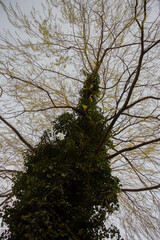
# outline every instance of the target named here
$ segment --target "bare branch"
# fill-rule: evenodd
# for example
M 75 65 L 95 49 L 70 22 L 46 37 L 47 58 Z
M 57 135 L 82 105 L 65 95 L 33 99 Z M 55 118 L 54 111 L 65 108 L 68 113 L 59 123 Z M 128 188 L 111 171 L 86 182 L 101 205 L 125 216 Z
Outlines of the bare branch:
M 157 185 L 156 185 L 148 187 L 134 189 L 126 188 L 121 188 L 121 191 L 124 192 L 136 192 L 149 191 L 154 190 L 160 188 L 160 184 L 159 184 Z
M 34 150 L 33 146 L 24 139 L 24 138 L 15 127 L 14 127 L 6 120 L 1 116 L 0 115 L 0 120 L 2 120 L 7 126 L 13 130 L 13 131 L 19 138 L 27 147 L 33 151 L 34 151 Z
M 158 139 L 154 139 L 146 142 L 143 142 L 139 144 L 132 147 L 122 149 L 116 152 L 116 153 L 111 155 L 106 158 L 109 159 L 110 159 L 115 157 L 120 154 L 124 152 L 126 152 L 141 148 L 142 147 L 150 144 L 155 143 L 160 141 L 160 138 L 156 138 Z
M 25 80 L 21 78 L 14 76 L 11 74 L 4 73 L 0 72 L 0 74 L 1 74 L 5 76 L 6 75 L 13 79 L 20 80 L 18 81 L 24 82 L 41 90 L 45 92 L 48 96 L 50 100 L 54 107 L 55 107 L 55 104 L 51 96 L 50 95 L 50 94 L 47 90 L 40 86 L 30 81 Z
M 143 26 L 144 22 L 140 28 L 141 34 L 141 49 L 139 58 L 135 76 L 130 88 L 128 94 L 124 103 L 120 110 L 118 112 L 114 117 L 107 130 L 103 137 L 101 139 L 95 152 L 97 155 L 103 145 L 105 141 L 109 135 L 114 125 L 120 116 L 126 108 L 131 98 L 132 94 L 132 93 L 139 78 L 139 77 L 141 70 L 142 63 L 145 52 L 144 51 L 144 31 Z M 135 10 L 137 8 L 137 4 L 139 4 L 136 2 Z M 144 6 L 146 3 L 147 2 L 144 2 Z M 144 21 L 145 21 L 145 15 L 144 17 Z
M 160 43 L 160 39 L 156 41 L 152 44 L 146 48 L 144 52 L 146 53 L 154 47 Z
M 145 100 L 149 99 L 160 100 L 160 98 L 158 97 L 151 96 L 148 96 L 141 98 L 127 106 L 126 109 L 128 109 L 132 107 L 138 103 L 139 103 Z
M 0 92 L 0 97 L 1 97 L 3 93 L 3 89 L 0 85 L 1 94 Z

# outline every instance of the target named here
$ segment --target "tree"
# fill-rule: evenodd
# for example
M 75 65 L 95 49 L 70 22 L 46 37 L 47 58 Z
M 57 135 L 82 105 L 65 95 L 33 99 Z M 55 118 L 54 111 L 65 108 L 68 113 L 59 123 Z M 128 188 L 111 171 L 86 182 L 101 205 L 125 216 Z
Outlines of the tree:
M 41 14 L 34 9 L 30 15 L 26 15 L 17 7 L 6 7 L 2 1 L 1 4 L 10 21 L 17 30 L 17 34 L 11 33 L 1 36 L 1 65 L 0 69 L 1 79 L 1 97 L 2 109 L 0 119 L 3 125 L 7 127 L 2 129 L 1 144 L 3 156 L 1 171 L 1 177 L 9 180 L 12 172 L 23 169 L 23 161 L 21 154 L 26 147 L 32 150 L 45 129 L 47 129 L 58 115 L 75 109 L 78 103 L 79 93 L 84 80 L 82 76 L 81 69 L 85 74 L 92 73 L 98 73 L 100 77 L 100 93 L 98 103 L 102 110 L 107 128 L 97 145 L 95 151 L 98 156 L 107 139 L 111 139 L 113 143 L 109 150 L 106 161 L 110 160 L 112 171 L 120 180 L 123 186 L 119 195 L 120 210 L 115 216 L 125 230 L 126 239 L 133 239 L 137 235 L 139 240 L 142 234 L 147 239 L 157 239 L 160 234 L 158 229 L 159 217 L 158 209 L 159 201 L 158 190 L 160 186 L 158 157 L 159 159 L 159 112 L 160 106 L 159 85 L 159 63 L 158 59 L 160 38 L 159 33 L 159 24 L 158 1 L 137 0 L 133 1 L 102 1 L 62 1 L 46 1 L 42 7 L 43 11 Z M 1 195 L 2 199 L 2 204 L 11 200 L 11 195 L 9 189 L 4 190 Z M 10 96 L 10 101 L 6 101 L 6 96 Z M 59 15 L 55 16 L 55 9 Z
M 96 96 L 99 91 L 99 76 L 94 76 L 94 74 L 89 74 L 81 91 L 81 97 L 78 106 L 73 113 L 65 113 L 58 117 L 53 124 L 53 131 L 55 139 L 51 139 L 51 131 L 44 132 L 41 141 L 36 147 L 25 154 L 25 171 L 17 174 L 14 179 L 13 194 L 16 198 L 12 206 L 6 206 L 3 218 L 9 227 L 9 231 L 2 235 L 2 239 L 10 239 L 14 240 L 23 239 L 35 239 L 39 240 L 52 239 L 66 240 L 73 239 L 103 239 L 110 236 L 120 238 L 119 230 L 114 227 L 106 229 L 105 224 L 106 215 L 108 216 L 118 209 L 118 201 L 117 194 L 120 190 L 119 185 L 119 179 L 111 175 L 111 169 L 108 161 L 106 161 L 107 155 L 107 148 L 113 145 L 109 139 L 105 143 L 99 154 L 95 154 L 96 147 L 107 127 L 104 123 L 104 118 L 99 108 L 96 107 Z M 57 137 L 61 132 L 61 138 Z

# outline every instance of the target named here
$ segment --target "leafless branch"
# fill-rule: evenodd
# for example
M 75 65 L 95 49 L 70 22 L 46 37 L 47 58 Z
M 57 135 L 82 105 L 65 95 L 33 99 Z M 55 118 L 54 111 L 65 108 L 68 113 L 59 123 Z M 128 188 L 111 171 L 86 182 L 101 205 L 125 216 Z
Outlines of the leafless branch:
M 121 188 L 121 191 L 124 192 L 138 192 L 147 191 L 154 190 L 160 188 L 160 184 L 159 184 L 157 185 L 156 185 L 148 187 L 134 189 L 130 188 Z
M 7 126 L 13 130 L 13 131 L 19 138 L 27 147 L 33 151 L 34 151 L 34 149 L 32 145 L 26 141 L 24 137 L 19 133 L 19 131 L 6 120 L 1 116 L 0 115 L 0 120 L 2 120 Z
M 113 154 L 107 157 L 107 159 L 111 159 L 124 152 L 132 151 L 133 150 L 138 149 L 144 146 L 155 143 L 160 141 L 160 138 L 156 138 L 158 139 L 154 139 L 146 142 L 143 142 L 132 147 L 125 148 L 120 150 Z

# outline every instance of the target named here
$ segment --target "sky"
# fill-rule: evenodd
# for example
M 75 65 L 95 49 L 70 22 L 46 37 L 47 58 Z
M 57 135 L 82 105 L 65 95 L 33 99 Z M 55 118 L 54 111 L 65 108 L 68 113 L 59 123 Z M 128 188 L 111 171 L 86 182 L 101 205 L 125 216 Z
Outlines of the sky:
M 39 11 L 41 7 L 41 2 L 44 0 L 40 1 L 42 0 L 26 0 L 28 1 L 24 0 L 5 0 L 0 1 L 1 2 L 5 3 L 8 7 L 10 3 L 11 3 L 14 7 L 17 3 L 21 9 L 26 13 L 30 11 L 32 7 L 34 7 L 38 9 Z M 9 22 L 5 13 L 2 6 L 0 4 L 0 32 L 2 32 L 4 30 L 11 29 L 12 27 L 12 26 Z
M 25 13 L 29 12 L 33 5 L 37 10 L 40 10 L 41 8 L 40 0 L 2 0 L 3 3 L 4 1 L 4 3 L 9 5 L 10 1 L 14 6 L 17 2 L 18 3 L 20 7 Z M 4 30 L 11 29 L 12 29 L 12 25 L 9 23 L 6 15 L 1 5 L 0 6 L 0 30 L 1 34 Z M 158 7 L 157 10 L 155 7 L 155 11 L 158 11 Z M 43 1 L 45 0 L 41 0 Z

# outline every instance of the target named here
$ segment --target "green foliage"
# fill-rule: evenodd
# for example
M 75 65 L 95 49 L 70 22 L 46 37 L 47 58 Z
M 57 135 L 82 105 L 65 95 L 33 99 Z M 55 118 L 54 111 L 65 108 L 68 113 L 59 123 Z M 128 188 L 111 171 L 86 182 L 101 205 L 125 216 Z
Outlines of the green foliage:
M 111 144 L 111 140 L 107 141 L 97 156 L 95 152 L 96 147 L 107 128 L 104 123 L 103 115 L 96 104 L 97 95 L 99 91 L 99 76 L 94 77 L 90 74 L 85 82 L 84 87 L 80 93 L 81 97 L 77 109 L 72 113 L 65 113 L 58 117 L 53 123 L 53 132 L 56 139 L 51 140 L 49 131 L 44 132 L 40 142 L 34 149 L 34 152 L 28 151 L 24 154 L 24 161 L 25 171 L 17 174 L 14 178 L 13 194 L 17 198 L 12 207 L 6 206 L 3 220 L 9 226 L 10 236 L 8 239 L 17 240 L 43 240 L 47 239 L 70 240 L 99 240 L 105 237 L 113 237 L 117 235 L 117 239 L 120 239 L 119 231 L 115 227 L 107 229 L 104 224 L 105 218 L 118 209 L 118 203 L 117 194 L 119 191 L 119 179 L 112 176 L 109 162 L 107 159 L 107 149 Z M 60 139 L 56 134 L 61 133 L 64 135 L 64 139 Z

